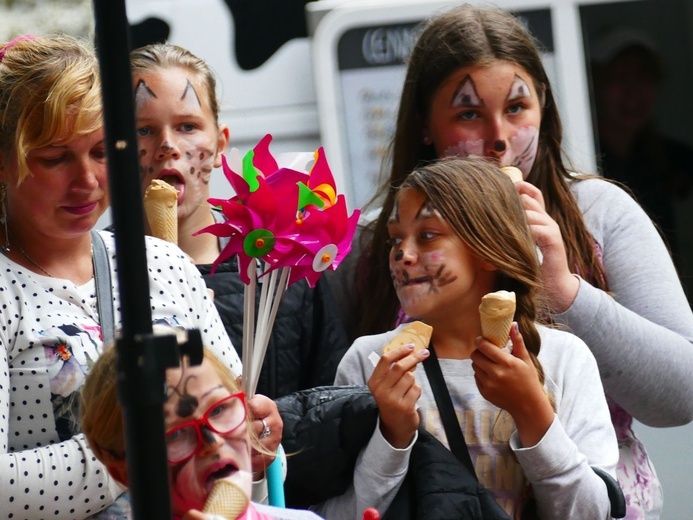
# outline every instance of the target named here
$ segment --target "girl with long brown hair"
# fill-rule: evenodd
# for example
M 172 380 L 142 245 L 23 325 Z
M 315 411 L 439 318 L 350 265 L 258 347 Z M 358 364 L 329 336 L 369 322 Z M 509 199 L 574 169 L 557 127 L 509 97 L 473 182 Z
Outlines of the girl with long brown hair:
M 379 407 L 379 423 L 355 470 L 366 464 L 383 468 L 381 476 L 366 482 L 355 477 L 354 494 L 361 505 L 370 492 L 384 497 L 377 507 L 386 508 L 402 481 L 419 427 L 449 445 L 429 375 L 429 367 L 419 366 L 434 351 L 479 480 L 510 515 L 519 515 L 526 501 L 529 483 L 541 518 L 603 519 L 610 516 L 610 503 L 604 484 L 591 465 L 614 474 L 619 451 L 595 360 L 586 345 L 573 334 L 538 324 L 542 312 L 540 270 L 536 248 L 519 198 L 510 179 L 491 162 L 481 158 L 451 158 L 415 169 L 395 192 L 393 208 L 387 221 L 389 278 L 404 313 L 433 327 L 430 348 L 413 352 L 413 345 L 405 345 L 381 355 L 383 349 L 407 324 L 388 332 L 359 338 L 346 353 L 338 369 L 335 384 L 363 384 L 367 382 Z M 484 294 L 502 290 L 514 292 L 518 303 L 508 345 L 501 349 L 482 337 L 479 307 Z
M 381 192 L 382 211 L 363 238 L 365 243 L 359 265 L 353 314 L 356 322 L 351 334 L 355 336 L 385 331 L 405 319 L 389 279 L 387 227 L 398 189 L 411 170 L 436 158 L 451 155 L 480 155 L 522 169 L 524 180 L 516 183 L 536 242 L 543 255 L 542 276 L 551 320 L 566 325 L 588 345 L 598 362 L 621 447 L 618 477 L 628 501 L 628 518 L 658 518 L 663 504 L 660 483 L 645 450 L 631 428 L 633 417 L 650 426 L 663 427 L 683 425 L 693 420 L 693 380 L 689 375 L 693 369 L 693 315 L 667 249 L 654 225 L 639 205 L 617 185 L 592 176 L 573 173 L 564 165 L 561 148 L 562 128 L 552 89 L 541 61 L 540 48 L 518 18 L 497 8 L 464 5 L 437 15 L 426 23 L 410 56 L 393 142 L 389 177 Z

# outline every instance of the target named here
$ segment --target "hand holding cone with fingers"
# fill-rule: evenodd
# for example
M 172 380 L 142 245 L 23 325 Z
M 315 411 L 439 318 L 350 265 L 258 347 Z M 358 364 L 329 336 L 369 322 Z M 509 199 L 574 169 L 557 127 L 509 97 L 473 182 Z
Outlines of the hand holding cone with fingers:
M 390 351 L 405 345 L 414 345 L 413 353 L 415 353 L 428 348 L 433 330 L 432 327 L 420 321 L 414 321 L 407 325 L 388 343 L 382 349 L 382 355 Z M 411 370 L 415 370 L 415 365 Z

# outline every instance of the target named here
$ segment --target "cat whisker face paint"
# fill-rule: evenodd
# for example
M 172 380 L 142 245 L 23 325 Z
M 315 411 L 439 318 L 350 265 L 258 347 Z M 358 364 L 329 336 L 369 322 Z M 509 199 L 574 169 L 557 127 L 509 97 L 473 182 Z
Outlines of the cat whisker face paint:
M 441 215 L 420 192 L 406 187 L 399 193 L 396 204 L 388 224 L 391 246 L 389 264 L 393 284 L 403 310 L 408 316 L 431 320 L 451 312 L 459 298 L 463 298 L 470 291 L 480 264 Z
M 464 157 L 473 156 L 484 156 L 484 139 L 477 139 L 479 140 L 460 141 L 455 145 L 447 147 L 441 156 L 447 157 L 456 156 Z
M 482 156 L 490 158 L 502 166 L 517 166 L 526 178 L 532 168 L 537 154 L 539 130 L 541 122 L 541 101 L 530 77 L 520 66 L 507 62 L 499 61 L 487 66 L 463 67 L 450 75 L 442 84 L 431 100 L 429 116 L 425 130 L 433 142 L 439 156 Z

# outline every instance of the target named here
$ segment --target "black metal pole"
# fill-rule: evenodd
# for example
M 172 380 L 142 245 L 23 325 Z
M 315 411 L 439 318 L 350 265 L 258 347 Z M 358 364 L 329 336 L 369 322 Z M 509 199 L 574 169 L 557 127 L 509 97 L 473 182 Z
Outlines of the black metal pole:
M 96 41 L 102 82 L 107 158 L 113 222 L 115 230 L 116 255 L 122 324 L 121 334 L 116 343 L 118 362 L 119 396 L 124 412 L 128 477 L 134 517 L 141 520 L 171 520 L 171 510 L 164 433 L 163 409 L 165 365 L 177 364 L 176 336 L 153 337 L 145 246 L 137 148 L 132 80 L 129 57 L 129 39 L 125 0 L 93 0 L 95 16 Z M 164 364 L 159 354 L 174 355 Z

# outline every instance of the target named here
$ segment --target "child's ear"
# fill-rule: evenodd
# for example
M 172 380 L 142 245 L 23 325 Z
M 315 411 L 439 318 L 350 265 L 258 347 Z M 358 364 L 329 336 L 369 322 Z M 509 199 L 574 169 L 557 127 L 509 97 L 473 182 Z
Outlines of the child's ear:
M 230 131 L 227 125 L 221 125 L 219 129 L 217 145 L 217 150 L 216 155 L 214 161 L 214 167 L 217 168 L 221 166 L 221 155 L 226 152 L 226 149 L 230 141 Z
M 105 464 L 108 471 L 112 477 L 120 483 L 127 487 L 128 484 L 126 458 L 118 459 L 109 457 Z
M 485 260 L 481 260 L 481 268 L 487 271 L 496 271 L 499 269 L 498 268 L 489 262 Z

